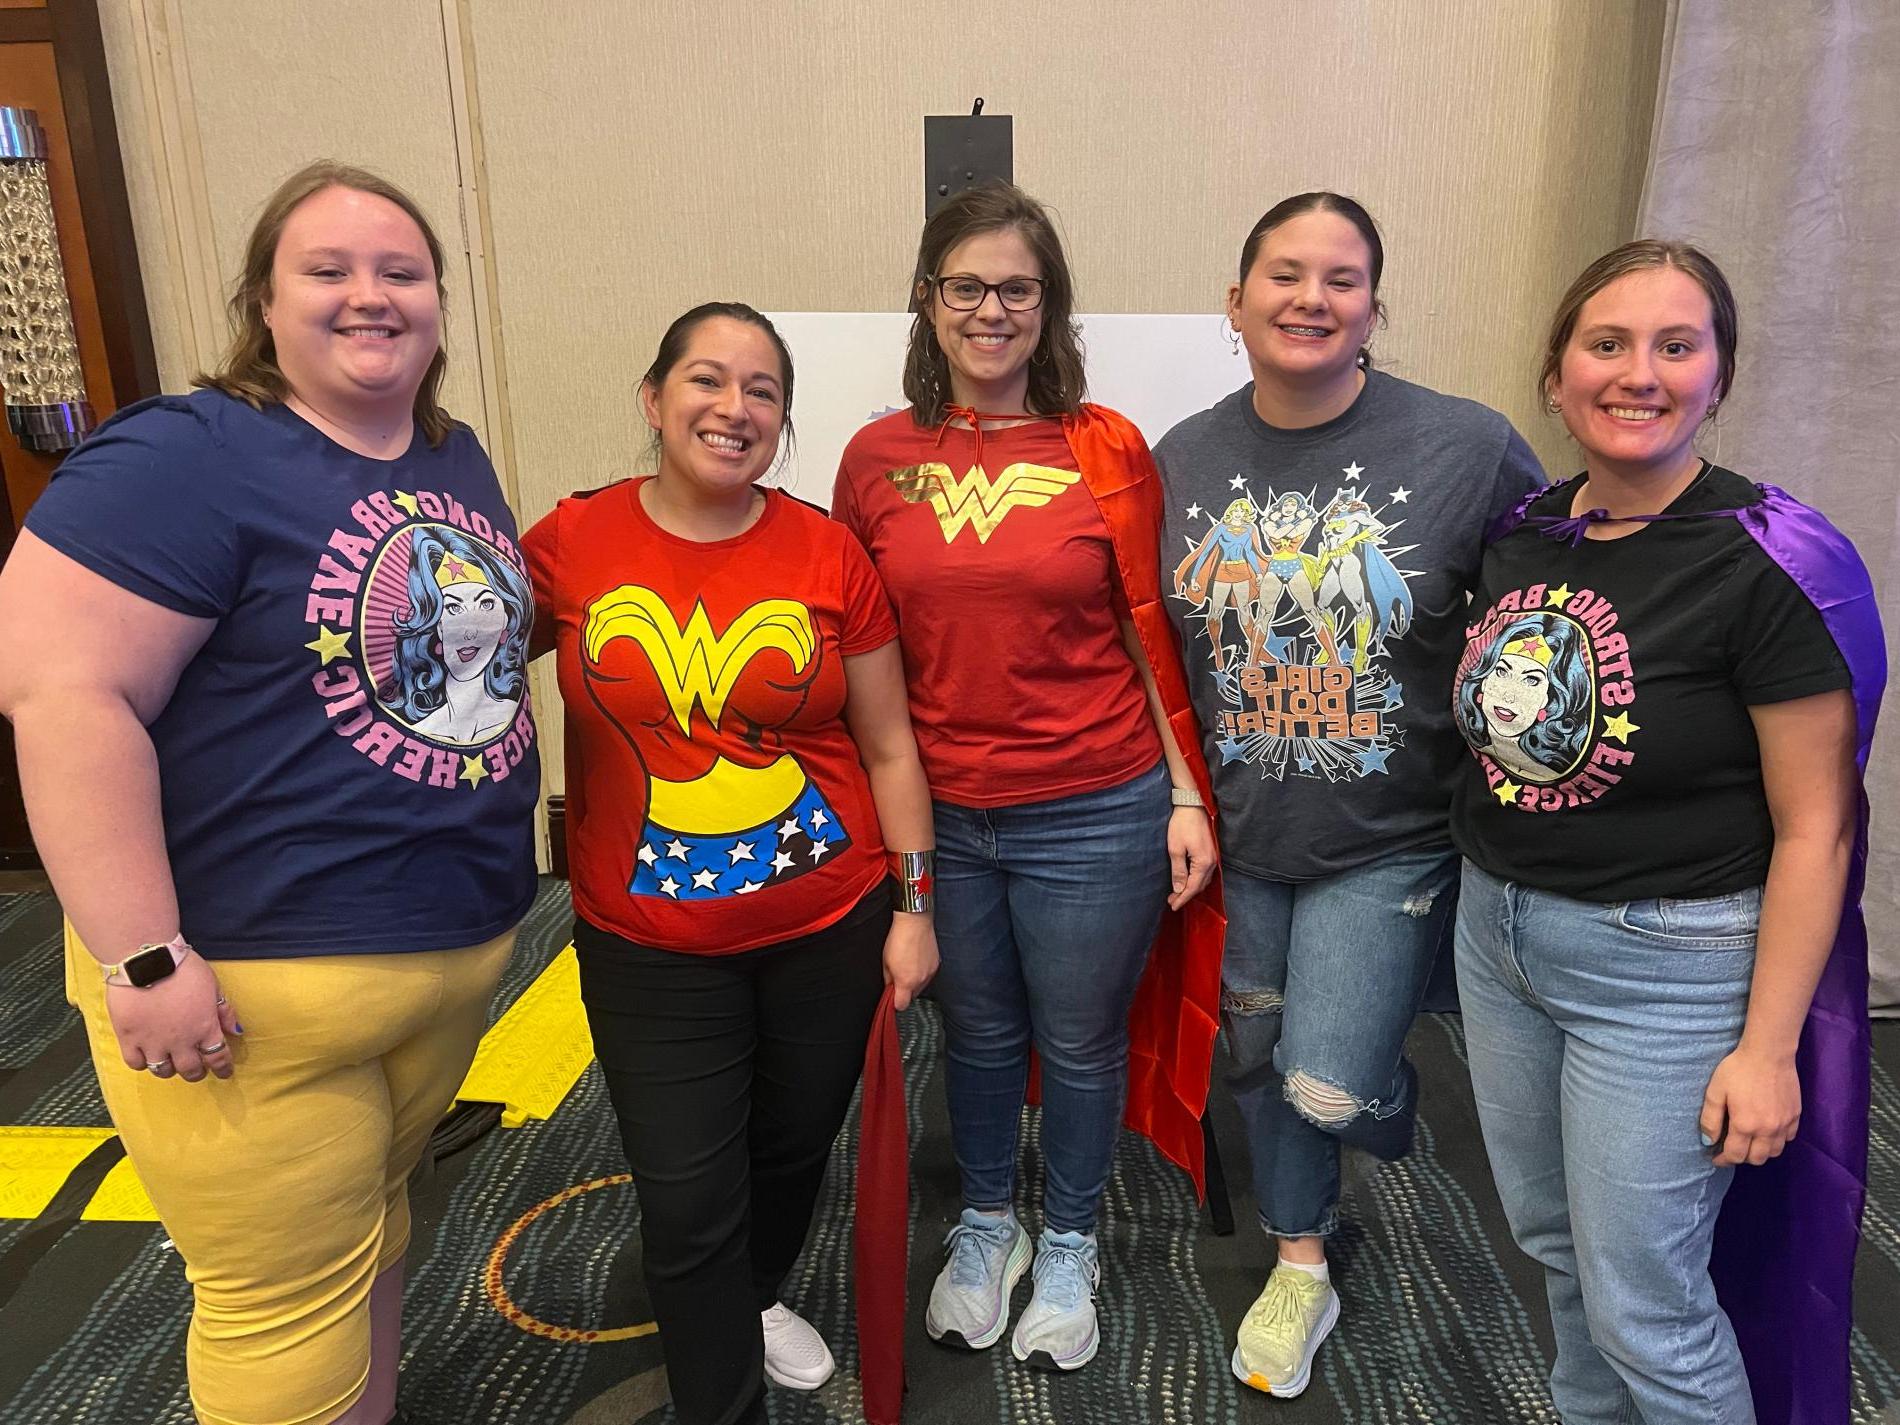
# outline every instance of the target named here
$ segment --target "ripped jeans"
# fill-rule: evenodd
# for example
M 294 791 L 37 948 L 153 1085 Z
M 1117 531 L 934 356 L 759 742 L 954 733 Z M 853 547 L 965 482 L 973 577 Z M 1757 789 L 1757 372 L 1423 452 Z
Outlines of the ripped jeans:
M 1412 1147 L 1418 1075 L 1402 1050 L 1439 950 L 1448 940 L 1456 897 L 1459 857 L 1447 846 L 1410 850 L 1321 880 L 1299 883 L 1268 880 L 1228 869 L 1224 877 L 1228 928 L 1223 969 L 1223 1022 L 1233 1066 L 1227 1079 L 1246 1129 L 1262 1226 L 1275 1237 L 1327 1236 L 1336 1229 L 1342 1143 L 1358 1147 L 1385 1161 L 1401 1157 Z

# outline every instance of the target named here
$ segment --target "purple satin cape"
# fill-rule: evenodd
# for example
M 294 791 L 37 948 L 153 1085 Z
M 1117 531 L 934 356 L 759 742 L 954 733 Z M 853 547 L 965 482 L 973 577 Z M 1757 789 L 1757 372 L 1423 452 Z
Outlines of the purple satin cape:
M 1717 1223 L 1710 1271 L 1744 1356 L 1760 1425 L 1843 1425 L 1850 1417 L 1851 1284 L 1866 1190 L 1870 1063 L 1867 933 L 1861 905 L 1867 861 L 1868 804 L 1863 786 L 1840 926 L 1809 1011 L 1796 1057 L 1804 1103 L 1799 1132 L 1780 1157 L 1763 1166 L 1738 1168 Z M 1886 679 L 1885 641 L 1869 575 L 1850 541 L 1819 514 L 1776 487 L 1763 484 L 1761 503 L 1708 516 L 1734 518 L 1815 605 L 1849 669 L 1857 718 L 1857 761 L 1863 777 Z M 1524 522 L 1529 498 L 1490 532 L 1494 540 Z

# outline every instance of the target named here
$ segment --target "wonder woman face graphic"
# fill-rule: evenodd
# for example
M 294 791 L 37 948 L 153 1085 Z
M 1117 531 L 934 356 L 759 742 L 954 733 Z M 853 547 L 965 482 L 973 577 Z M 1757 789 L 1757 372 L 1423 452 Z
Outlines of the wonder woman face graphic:
M 500 598 L 487 582 L 459 581 L 441 585 L 442 611 L 437 630 L 447 677 L 460 683 L 482 677 L 508 628 L 508 613 Z
M 1482 704 L 1494 738 L 1515 741 L 1546 711 L 1550 679 L 1544 665 L 1534 658 L 1506 652 L 1500 656 L 1496 665 L 1480 684 Z

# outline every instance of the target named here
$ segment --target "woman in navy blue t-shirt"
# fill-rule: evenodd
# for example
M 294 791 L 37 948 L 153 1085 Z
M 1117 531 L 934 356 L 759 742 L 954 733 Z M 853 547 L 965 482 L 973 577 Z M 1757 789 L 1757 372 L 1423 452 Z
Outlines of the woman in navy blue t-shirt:
M 263 208 L 231 307 L 236 325 L 226 361 L 189 397 L 160 397 L 121 411 L 69 458 L 37 504 L 0 579 L 0 710 L 13 721 L 31 827 L 68 919 L 67 993 L 83 1013 L 106 1105 L 195 1289 L 188 1372 L 200 1419 L 385 1424 L 394 1413 L 409 1173 L 465 1073 L 534 884 L 530 820 L 540 778 L 523 671 L 533 607 L 511 515 L 479 442 L 440 408 L 442 249 L 412 199 L 372 174 L 319 163 L 288 179 Z

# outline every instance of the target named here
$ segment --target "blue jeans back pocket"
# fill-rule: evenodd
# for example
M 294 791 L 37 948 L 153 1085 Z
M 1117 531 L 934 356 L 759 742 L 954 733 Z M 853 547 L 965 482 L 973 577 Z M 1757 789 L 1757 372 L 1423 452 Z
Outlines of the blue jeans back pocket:
M 1717 949 L 1751 948 L 1755 942 L 1760 918 L 1761 888 L 1755 887 L 1720 896 L 1694 899 L 1662 898 L 1623 902 L 1616 909 L 1616 923 L 1622 928 L 1642 936 L 1683 946 Z

